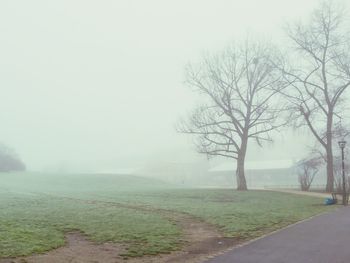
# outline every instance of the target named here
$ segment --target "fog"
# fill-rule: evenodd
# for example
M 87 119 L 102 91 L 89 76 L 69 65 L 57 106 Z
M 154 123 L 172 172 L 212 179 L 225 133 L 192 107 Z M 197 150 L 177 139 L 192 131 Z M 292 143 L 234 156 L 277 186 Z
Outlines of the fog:
M 189 137 L 176 133 L 174 125 L 179 118 L 187 113 L 198 101 L 197 95 L 184 85 L 184 68 L 187 63 L 198 61 L 205 52 L 216 52 L 232 42 L 246 37 L 247 32 L 277 43 L 285 43 L 283 25 L 288 21 L 294 21 L 306 16 L 318 1 L 314 0 L 220 0 L 216 1 L 202 0 L 190 0 L 166 1 L 162 0 L 134 1 L 105 0 L 101 1 L 66 0 L 56 1 L 36 0 L 30 1 L 2 0 L 0 4 L 1 49 L 0 70 L 1 99 L 0 108 L 0 141 L 14 148 L 24 161 L 30 170 L 58 170 L 95 171 L 114 170 L 138 167 L 157 162 L 189 162 L 206 157 L 196 154 Z M 293 159 L 304 154 L 308 138 L 299 132 L 288 131 L 276 137 L 276 142 L 262 149 L 254 146 L 249 149 L 248 159 Z

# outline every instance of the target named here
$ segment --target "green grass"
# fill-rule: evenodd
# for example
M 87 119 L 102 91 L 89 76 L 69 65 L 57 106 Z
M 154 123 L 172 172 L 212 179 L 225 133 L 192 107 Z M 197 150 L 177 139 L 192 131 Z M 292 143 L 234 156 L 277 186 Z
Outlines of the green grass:
M 64 245 L 64 233 L 73 230 L 79 230 L 95 241 L 99 242 L 112 241 L 127 244 L 129 248 L 128 256 L 137 256 L 145 254 L 153 254 L 171 251 L 179 247 L 179 243 L 180 229 L 159 215 L 122 207 L 108 206 L 97 204 L 91 204 L 59 198 L 44 196 L 33 196 L 3 193 L 0 196 L 0 257 L 7 257 L 42 252 L 60 246 Z
M 95 175 L 53 175 L 27 173 L 23 174 L 0 174 L 0 257 L 11 257 L 43 252 L 64 245 L 64 233 L 75 229 L 83 232 L 90 239 L 97 242 L 110 241 L 123 244 L 128 248 L 125 256 L 138 256 L 165 253 L 182 248 L 182 230 L 163 215 L 161 211 L 132 208 L 143 206 L 171 210 L 192 215 L 201 220 L 217 226 L 224 235 L 241 239 L 253 238 L 303 219 L 333 209 L 322 205 L 322 199 L 265 191 L 238 192 L 233 190 L 195 189 L 182 189 L 154 180 L 131 176 Z
M 241 192 L 228 189 L 177 189 L 169 191 L 159 191 L 152 193 L 139 193 L 127 198 L 122 198 L 112 194 L 106 195 L 98 199 L 121 201 L 121 200 L 127 200 L 131 203 L 141 203 L 150 205 L 156 207 L 173 210 L 190 214 L 207 222 L 217 226 L 225 236 L 243 239 L 258 237 L 264 234 L 320 213 L 328 211 L 335 207 L 327 207 L 322 204 L 322 199 L 305 196 L 266 191 L 255 191 Z

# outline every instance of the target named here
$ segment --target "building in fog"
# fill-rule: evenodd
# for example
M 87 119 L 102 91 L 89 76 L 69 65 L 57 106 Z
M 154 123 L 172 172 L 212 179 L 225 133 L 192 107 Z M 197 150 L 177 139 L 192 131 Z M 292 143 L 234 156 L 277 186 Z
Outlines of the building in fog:
M 260 188 L 272 186 L 278 187 L 289 186 L 298 186 L 298 176 L 296 170 L 296 161 L 292 160 L 276 160 L 274 161 L 263 161 L 251 162 L 249 161 L 245 162 L 245 171 L 248 187 L 253 188 Z M 222 185 L 229 185 L 236 184 L 236 179 L 235 175 L 236 167 L 236 163 L 233 161 L 228 163 L 226 162 L 213 167 L 209 169 L 209 173 L 212 177 L 215 184 Z

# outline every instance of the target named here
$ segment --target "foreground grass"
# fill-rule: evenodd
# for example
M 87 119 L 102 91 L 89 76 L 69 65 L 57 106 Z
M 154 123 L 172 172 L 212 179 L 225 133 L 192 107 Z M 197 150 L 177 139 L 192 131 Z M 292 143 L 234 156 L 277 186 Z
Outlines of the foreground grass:
M 246 239 L 254 238 L 318 214 L 334 209 L 334 207 L 326 206 L 322 204 L 323 199 L 305 196 L 282 193 L 270 191 L 250 191 L 244 192 L 234 191 L 230 189 L 176 189 L 176 190 L 139 193 L 129 197 L 121 197 L 112 193 L 105 195 L 103 199 L 108 200 L 123 201 L 133 203 L 141 203 L 162 208 L 186 213 L 209 223 L 217 226 L 225 236 Z
M 239 192 L 230 190 L 194 189 L 177 189 L 159 182 L 136 177 L 125 176 L 79 175 L 48 176 L 35 174 L 19 175 L 0 175 L 0 236 L 0 257 L 11 257 L 43 252 L 64 245 L 64 233 L 73 230 L 79 230 L 96 242 L 110 241 L 124 244 L 128 249 L 125 256 L 137 256 L 169 252 L 181 248 L 182 232 L 178 227 L 164 217 L 161 210 L 148 210 L 131 208 L 144 206 L 165 209 L 192 215 L 198 219 L 217 226 L 225 236 L 247 239 L 255 237 L 317 214 L 327 211 L 331 208 L 322 205 L 322 199 L 274 192 L 260 191 Z M 90 200 L 86 202 L 81 200 Z
M 124 244 L 128 247 L 127 256 L 140 256 L 144 254 L 156 254 L 176 250 L 179 246 L 180 229 L 159 215 L 127 208 L 86 203 L 44 196 L 25 196 L 16 194 L 2 193 L 0 197 L 0 257 L 8 257 L 38 253 L 64 245 L 64 233 L 73 230 L 79 230 L 96 242 L 112 241 Z

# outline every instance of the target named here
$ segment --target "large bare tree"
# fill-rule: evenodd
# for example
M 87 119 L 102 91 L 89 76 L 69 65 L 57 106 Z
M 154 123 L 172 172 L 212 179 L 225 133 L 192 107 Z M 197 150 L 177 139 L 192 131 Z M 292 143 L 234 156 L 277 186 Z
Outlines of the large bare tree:
M 346 90 L 350 85 L 350 45 L 349 36 L 345 22 L 345 15 L 342 9 L 333 1 L 323 1 L 319 7 L 315 9 L 310 20 L 305 23 L 298 23 L 288 27 L 287 32 L 294 46 L 293 52 L 290 53 L 293 57 L 289 66 L 284 66 L 283 71 L 285 78 L 290 86 L 283 91 L 291 103 L 291 111 L 294 115 L 297 127 L 306 125 L 321 146 L 325 153 L 327 165 L 327 182 L 326 191 L 332 191 L 334 183 L 333 154 L 332 141 L 334 124 L 342 114 L 344 109 L 344 94 Z
M 298 178 L 301 188 L 302 191 L 309 191 L 311 185 L 322 164 L 324 163 L 321 156 L 312 156 L 307 158 L 303 159 L 297 163 L 297 170 Z
M 280 109 L 277 110 L 277 100 L 272 100 L 282 87 L 281 75 L 275 65 L 276 54 L 274 49 L 268 45 L 259 43 L 250 43 L 246 41 L 243 45 L 230 47 L 217 55 L 204 57 L 201 63 L 188 66 L 186 81 L 188 85 L 204 97 L 204 103 L 195 110 L 188 118 L 181 121 L 177 127 L 180 132 L 195 135 L 195 142 L 199 153 L 205 154 L 209 157 L 214 156 L 221 156 L 236 159 L 236 177 L 238 190 L 247 190 L 244 166 L 249 140 L 255 140 L 260 146 L 263 141 L 271 141 L 270 132 L 280 126 L 277 120 L 277 116 Z

